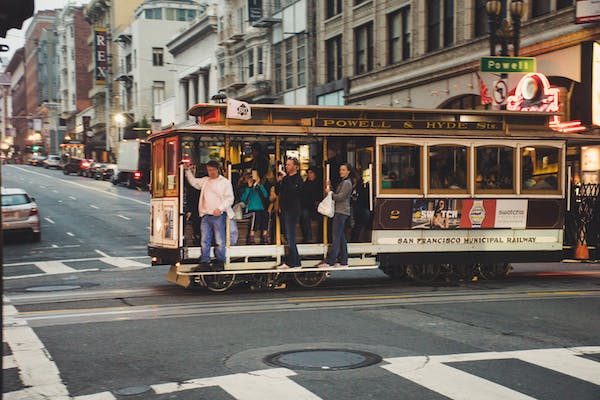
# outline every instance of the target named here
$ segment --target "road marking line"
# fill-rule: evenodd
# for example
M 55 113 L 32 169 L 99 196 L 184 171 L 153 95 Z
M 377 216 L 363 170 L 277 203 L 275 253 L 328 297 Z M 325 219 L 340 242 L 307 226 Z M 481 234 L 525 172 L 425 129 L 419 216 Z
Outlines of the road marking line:
M 535 400 L 534 398 L 501 385 L 432 360 L 422 355 L 421 357 L 408 357 L 392 359 L 385 359 L 392 364 L 381 366 L 386 370 L 454 400 L 471 400 L 476 392 L 478 400 L 494 400 L 498 399 L 511 400 Z
M 13 276 L 4 276 L 3 278 L 4 280 L 21 279 L 38 277 L 45 276 L 49 275 L 49 273 L 38 273 L 36 274 L 32 274 Z M 93 268 L 89 269 L 76 269 L 70 272 L 72 273 L 77 272 L 77 273 L 99 271 L 99 268 Z M 58 271 L 57 273 L 53 273 L 55 274 L 59 274 Z
M 33 264 L 43 271 L 48 274 L 70 273 L 78 271 L 76 269 L 69 267 L 63 263 L 58 261 L 48 261 L 44 262 L 37 262 Z
M 66 234 L 72 237 L 73 237 L 75 236 L 76 235 L 70 232 L 66 232 Z
M 110 257 L 109 255 L 101 251 L 102 250 L 95 249 L 94 251 L 99 254 L 103 257 Z
M 68 198 L 72 200 L 77 200 L 77 198 L 73 196 L 69 196 Z
M 53 190 L 54 193 L 59 193 L 59 191 L 57 190 Z M 59 199 L 59 201 L 60 201 L 60 200 Z
M 214 386 L 218 386 L 228 393 L 237 400 L 278 400 L 288 398 L 300 400 L 320 400 L 322 399 L 287 377 L 297 375 L 293 371 L 283 368 L 262 370 L 210 378 L 196 379 L 178 383 L 171 383 L 151 385 L 156 394 L 163 394 L 199 388 Z
M 109 392 L 102 392 L 95 394 L 78 396 L 73 398 L 73 400 L 116 400 L 116 397 Z
M 90 207 L 95 209 L 99 209 L 99 207 L 92 204 L 90 204 Z
M 131 218 L 125 216 L 118 214 L 120 215 L 116 215 L 119 217 L 126 220 L 131 220 Z
M 590 352 L 574 352 L 570 349 L 549 349 L 547 350 L 516 351 L 508 354 L 514 354 L 515 357 L 523 361 L 556 371 L 563 374 L 572 376 L 578 379 L 587 381 L 600 386 L 600 363 L 595 361 L 579 357 L 581 355 Z M 600 353 L 600 347 L 595 351 Z
M 40 399 L 44 398 L 63 399 L 69 399 L 69 394 L 67 388 L 62 381 L 59 370 L 43 344 L 32 329 L 23 321 L 17 321 L 14 317 L 18 315 L 16 308 L 5 301 L 3 308 L 5 317 L 3 325 L 4 339 L 11 349 L 16 364 L 19 370 L 19 376 L 22 383 L 27 389 L 2 394 L 4 399 Z
M 64 263 L 69 262 L 92 261 L 96 261 L 100 259 L 96 257 L 91 258 L 80 258 L 72 259 L 54 260 L 59 261 Z M 36 262 L 43 262 L 36 259 L 36 261 L 31 261 L 15 263 L 10 263 L 2 265 L 5 267 L 13 267 L 33 264 Z M 146 255 L 144 256 L 136 256 L 126 257 L 129 259 L 135 259 L 150 258 Z M 95 251 L 100 253 L 103 257 L 110 257 L 99 250 Z M 79 245 L 76 246 L 79 247 Z
M 47 217 L 43 218 L 48 222 L 52 224 L 55 224 L 55 222 L 51 219 Z
M 2 359 L 2 369 L 8 369 L 17 367 L 16 361 L 12 355 L 7 355 L 9 356 L 3 356 Z
M 127 258 L 121 257 L 106 257 L 104 258 L 100 258 L 99 261 L 114 266 L 121 268 L 132 267 L 149 267 L 150 265 L 131 260 Z
M 95 187 L 88 186 L 75 182 L 68 180 L 61 179 L 33 171 L 30 171 L 24 168 L 11 165 L 6 165 L 10 168 L 15 168 L 27 173 L 34 174 L 44 177 L 46 179 L 53 179 L 65 183 L 80 187 L 85 189 L 99 192 L 103 194 L 121 199 L 127 200 L 141 204 L 149 206 L 150 203 L 139 200 L 125 196 L 118 195 L 118 194 L 95 188 Z

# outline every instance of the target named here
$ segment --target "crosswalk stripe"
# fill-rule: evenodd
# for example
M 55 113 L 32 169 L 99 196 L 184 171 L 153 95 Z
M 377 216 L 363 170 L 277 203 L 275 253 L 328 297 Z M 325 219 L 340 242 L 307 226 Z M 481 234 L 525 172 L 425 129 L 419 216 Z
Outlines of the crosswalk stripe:
M 545 350 L 536 350 L 512 352 L 516 358 L 526 362 L 540 366 L 544 368 L 550 369 L 600 386 L 600 363 L 595 361 L 579 357 L 582 353 L 577 354 L 570 349 L 549 349 Z
M 174 383 L 160 384 L 151 386 L 156 394 L 163 394 L 192 389 L 214 386 L 218 386 L 228 393 L 237 400 L 278 400 L 288 398 L 298 400 L 320 400 L 322 399 L 287 377 L 297 375 L 293 371 L 283 368 L 278 368 L 228 375 L 219 377 L 198 379 L 186 381 L 181 383 Z
M 130 267 L 149 267 L 149 264 L 144 264 L 127 258 L 119 257 L 105 257 L 98 260 L 102 262 L 114 266 L 121 268 Z
M 9 355 L 10 356 L 3 356 L 2 359 L 2 368 L 5 369 L 15 368 L 17 366 L 14 357 Z
M 72 399 L 74 400 L 116 400 L 116 398 L 112 393 L 108 392 L 103 392 L 99 393 L 88 395 L 77 396 Z
M 53 274 L 66 273 L 77 272 L 77 270 L 73 268 L 69 267 L 63 263 L 59 261 L 46 261 L 42 262 L 36 262 L 33 264 L 44 272 L 48 274 Z
M 444 364 L 436 362 L 425 356 L 409 357 L 386 359 L 391 364 L 382 366 L 384 369 L 454 400 L 469 400 L 473 399 L 473 393 L 477 393 L 477 400 L 495 400 L 499 399 L 510 400 L 536 400 L 534 398 L 503 386 Z

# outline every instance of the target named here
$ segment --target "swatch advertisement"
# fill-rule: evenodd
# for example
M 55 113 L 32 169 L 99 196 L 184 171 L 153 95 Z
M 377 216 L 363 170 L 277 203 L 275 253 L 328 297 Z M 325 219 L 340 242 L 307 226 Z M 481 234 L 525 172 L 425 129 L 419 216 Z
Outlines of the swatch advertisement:
M 411 229 L 478 229 L 485 228 L 489 229 L 498 228 L 525 229 L 527 220 L 527 200 L 501 199 L 418 199 L 413 202 Z

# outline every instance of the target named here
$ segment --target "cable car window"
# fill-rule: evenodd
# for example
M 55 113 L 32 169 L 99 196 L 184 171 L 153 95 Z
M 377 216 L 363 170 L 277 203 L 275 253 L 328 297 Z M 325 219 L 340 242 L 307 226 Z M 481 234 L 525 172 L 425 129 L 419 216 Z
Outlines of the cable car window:
M 164 182 L 164 139 L 159 139 L 153 143 L 154 148 L 153 151 L 153 197 L 160 197 L 164 196 L 164 191 L 165 187 Z
M 557 192 L 559 189 L 559 170 L 560 150 L 557 148 L 535 146 L 528 146 L 521 149 L 522 188 L 523 192 Z
M 499 192 L 514 193 L 514 149 L 510 147 L 500 146 L 482 146 L 476 148 L 476 159 L 475 188 L 477 192 Z
M 421 192 L 421 147 L 416 145 L 409 145 L 391 144 L 381 146 L 381 188 L 383 193 L 389 193 L 398 191 L 389 189 L 403 189 L 400 191 L 414 193 Z
M 173 196 L 177 195 L 177 178 L 178 156 L 177 137 L 167 139 L 166 146 L 166 162 L 167 169 L 166 182 L 166 196 Z
M 429 180 L 430 190 L 441 192 L 467 192 L 467 181 L 468 161 L 467 163 L 468 148 L 463 146 L 439 145 L 429 147 Z

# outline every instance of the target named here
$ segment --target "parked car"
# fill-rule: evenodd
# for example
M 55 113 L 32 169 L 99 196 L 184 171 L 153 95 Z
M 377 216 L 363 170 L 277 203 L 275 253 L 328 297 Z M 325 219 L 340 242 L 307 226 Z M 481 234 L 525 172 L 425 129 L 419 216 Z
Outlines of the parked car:
M 113 176 L 116 169 L 116 164 L 112 164 L 104 163 L 101 167 L 96 170 L 96 174 L 94 178 L 96 179 L 103 180 L 111 180 L 112 176 Z
M 30 165 L 37 166 L 43 165 L 43 163 L 46 158 L 46 156 L 35 155 L 30 158 L 29 163 Z
M 41 225 L 40 221 L 39 210 L 34 198 L 29 196 L 23 189 L 13 188 L 1 188 L 2 230 L 3 234 L 9 233 L 13 234 L 21 231 L 30 232 L 34 241 L 40 241 L 41 237 Z
M 43 163 L 46 169 L 53 168 L 59 169 L 60 167 L 60 156 L 56 155 L 48 155 L 46 159 Z
M 81 169 L 81 165 L 84 160 L 80 158 L 74 157 L 69 157 L 65 164 L 63 166 L 63 174 L 67 175 L 73 173 L 82 174 L 80 173 Z
M 90 178 L 95 178 L 97 170 L 102 167 L 103 163 L 97 162 L 90 162 L 88 168 L 83 170 L 83 175 Z

